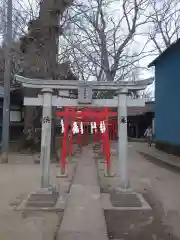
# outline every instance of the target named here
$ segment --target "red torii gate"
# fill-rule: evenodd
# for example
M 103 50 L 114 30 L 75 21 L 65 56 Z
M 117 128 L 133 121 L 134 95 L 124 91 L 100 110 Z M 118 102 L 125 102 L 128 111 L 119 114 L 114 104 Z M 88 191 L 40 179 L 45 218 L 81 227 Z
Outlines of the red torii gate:
M 68 155 L 71 156 L 72 154 L 73 137 L 72 126 L 73 122 L 83 123 L 83 126 L 87 126 L 92 122 L 96 122 L 97 130 L 93 130 L 94 136 L 94 142 L 96 142 L 101 139 L 102 139 L 102 151 L 106 158 L 106 166 L 107 172 L 110 168 L 110 149 L 109 128 L 109 124 L 112 128 L 112 132 L 113 138 L 118 135 L 117 134 L 117 121 L 111 120 L 111 122 L 107 122 L 110 117 L 117 117 L 117 112 L 112 112 L 112 109 L 108 108 L 89 108 L 87 107 L 79 109 L 81 108 L 64 107 L 64 111 L 57 111 L 56 114 L 57 117 L 62 117 L 64 120 L 64 133 L 62 143 L 61 164 L 61 168 L 62 172 L 65 172 L 66 165 L 67 163 L 66 159 L 67 153 L 67 142 L 69 131 L 69 120 L 71 120 L 71 129 L 69 139 L 69 144 Z M 104 121 L 105 125 L 105 131 L 102 133 L 100 133 L 100 121 Z M 82 144 L 81 143 L 81 139 L 82 133 L 78 132 L 78 145 Z M 88 133 L 83 128 L 83 133 L 84 137 L 86 137 Z

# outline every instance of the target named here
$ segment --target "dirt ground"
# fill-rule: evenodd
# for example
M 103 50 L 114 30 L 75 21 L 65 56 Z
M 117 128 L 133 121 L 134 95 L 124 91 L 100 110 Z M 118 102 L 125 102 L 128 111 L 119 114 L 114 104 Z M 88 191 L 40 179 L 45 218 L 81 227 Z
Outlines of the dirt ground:
M 9 157 L 9 164 L 2 164 L 0 168 L 0 240 L 30 240 L 34 239 L 41 240 L 45 240 L 56 239 L 56 235 L 63 215 L 62 211 L 53 212 L 33 211 L 19 211 L 15 208 L 21 204 L 24 199 L 26 199 L 28 194 L 36 191 L 40 189 L 40 179 L 41 173 L 40 164 L 33 164 L 33 156 L 26 154 L 22 154 L 12 153 Z M 60 170 L 58 162 L 55 164 L 51 164 L 50 170 L 51 176 L 51 184 L 56 186 L 61 191 L 65 190 L 66 192 L 69 187 L 71 182 L 71 178 L 73 173 L 75 164 L 71 164 L 72 168 L 69 168 L 69 178 L 64 179 L 56 178 Z
M 109 239 L 120 240 L 141 240 L 176 240 L 180 239 L 180 232 L 179 228 L 180 218 L 180 203 L 179 201 L 180 193 L 178 181 L 180 181 L 180 173 L 175 169 L 160 163 L 156 163 L 151 159 L 147 159 L 135 151 L 137 150 L 136 143 L 129 143 L 129 176 L 132 189 L 142 194 L 152 208 L 151 211 L 128 210 L 128 211 L 107 210 L 104 212 L 107 225 L 107 228 Z M 100 178 L 101 192 L 111 194 L 119 185 L 118 169 L 117 164 L 118 164 L 116 156 L 112 156 L 112 169 L 116 176 L 112 178 L 105 178 L 103 172 L 104 166 L 98 158 L 97 159 L 99 168 Z M 116 150 L 116 142 L 111 147 Z M 142 149 L 144 146 L 142 142 L 142 144 Z
M 144 197 L 151 206 L 152 210 L 148 211 L 130 210 L 126 211 L 108 210 L 104 212 L 107 225 L 108 236 L 110 240 L 111 239 L 138 240 L 142 239 L 149 240 L 178 240 L 178 238 L 172 234 L 170 227 L 164 224 L 163 219 L 163 213 L 160 209 L 161 207 L 154 199 L 150 199 L 151 194 L 147 193 Z

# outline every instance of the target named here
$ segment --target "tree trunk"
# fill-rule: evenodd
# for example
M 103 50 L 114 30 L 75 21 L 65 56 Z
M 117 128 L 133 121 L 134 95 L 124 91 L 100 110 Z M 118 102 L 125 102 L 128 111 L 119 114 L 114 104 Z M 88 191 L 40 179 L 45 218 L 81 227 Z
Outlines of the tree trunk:
M 67 1 L 61 0 L 57 1 L 51 0 L 41 0 L 40 7 L 39 16 L 37 19 L 30 21 L 28 30 L 28 34 L 21 39 L 21 49 L 24 53 L 23 60 L 23 75 L 30 78 L 47 79 L 56 79 L 57 68 L 58 64 L 57 60 L 58 46 L 58 39 L 62 32 L 61 28 L 59 25 L 60 17 L 66 9 L 73 1 Z M 29 127 L 33 125 L 33 128 L 36 128 L 40 123 L 40 116 L 37 112 L 37 107 L 31 107 L 27 106 L 29 107 L 25 107 L 24 126 L 24 133 L 26 134 Z M 33 89 L 26 90 L 25 91 L 25 96 L 31 97 L 35 97 L 37 94 L 37 90 Z

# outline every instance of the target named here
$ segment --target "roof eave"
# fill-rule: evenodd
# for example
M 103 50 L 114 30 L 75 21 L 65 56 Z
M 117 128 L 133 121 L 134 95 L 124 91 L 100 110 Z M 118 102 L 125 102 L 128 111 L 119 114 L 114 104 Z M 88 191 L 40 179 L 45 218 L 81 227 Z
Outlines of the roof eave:
M 166 52 L 168 52 L 178 44 L 180 44 L 180 38 L 174 42 L 163 51 L 161 52 L 159 56 L 152 61 L 148 66 L 148 68 L 149 68 L 156 65 L 157 61 L 161 58 L 163 57 L 161 56 L 165 56 L 163 55 L 168 53 Z
M 150 63 L 149 63 L 147 67 L 149 68 L 155 66 L 156 63 L 159 57 L 158 57 L 155 59 Z

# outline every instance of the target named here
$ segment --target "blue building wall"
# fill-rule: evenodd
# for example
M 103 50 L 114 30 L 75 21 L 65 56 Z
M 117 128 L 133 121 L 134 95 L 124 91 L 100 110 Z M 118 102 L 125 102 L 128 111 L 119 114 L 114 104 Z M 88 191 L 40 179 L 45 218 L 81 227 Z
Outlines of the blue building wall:
M 155 100 L 156 98 L 155 107 L 155 124 L 156 140 L 172 144 L 176 144 L 180 145 L 180 44 L 178 44 L 161 58 L 157 62 L 155 66 Z

